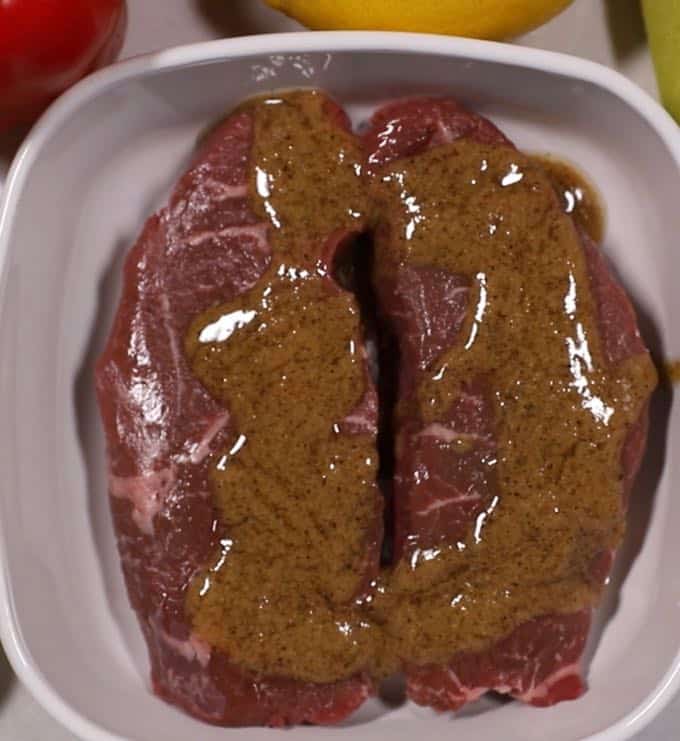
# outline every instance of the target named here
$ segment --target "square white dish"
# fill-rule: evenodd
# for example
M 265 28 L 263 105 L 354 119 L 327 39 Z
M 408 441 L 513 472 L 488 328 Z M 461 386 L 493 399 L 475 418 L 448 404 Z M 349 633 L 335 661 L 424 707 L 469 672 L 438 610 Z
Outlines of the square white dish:
M 91 76 L 58 101 L 34 129 L 13 164 L 0 207 L 1 310 L 0 321 L 0 459 L 4 476 L 0 492 L 0 626 L 4 646 L 17 673 L 51 713 L 85 740 L 207 741 L 234 737 L 265 741 L 280 732 L 263 729 L 224 730 L 199 725 L 149 693 L 145 649 L 125 594 L 108 511 L 103 444 L 94 398 L 91 367 L 104 341 L 117 298 L 120 262 L 148 215 L 162 203 L 202 131 L 244 97 L 277 88 L 314 85 L 326 89 L 348 107 L 357 123 L 383 99 L 416 93 L 451 93 L 496 122 L 522 149 L 558 154 L 582 166 L 601 191 L 609 215 L 604 245 L 640 309 L 644 334 L 659 358 L 680 357 L 680 331 L 671 320 L 680 308 L 675 282 L 680 260 L 674 249 L 680 227 L 680 131 L 662 109 L 628 81 L 604 67 L 563 55 L 485 42 L 401 34 L 307 33 L 228 40 L 175 49 L 127 62 Z M 680 502 L 672 497 L 680 475 L 670 453 L 680 431 L 680 411 L 664 390 L 654 400 L 649 453 L 632 501 L 629 536 L 601 612 L 602 629 L 595 630 L 588 693 L 581 700 L 544 710 L 484 700 L 454 720 L 408 704 L 393 709 L 374 700 L 342 728 L 297 728 L 288 734 L 292 739 L 454 737 L 459 740 L 506 741 L 598 739 L 604 741 L 629 738 L 660 710 L 680 684 L 680 548 L 674 535 L 680 528 Z

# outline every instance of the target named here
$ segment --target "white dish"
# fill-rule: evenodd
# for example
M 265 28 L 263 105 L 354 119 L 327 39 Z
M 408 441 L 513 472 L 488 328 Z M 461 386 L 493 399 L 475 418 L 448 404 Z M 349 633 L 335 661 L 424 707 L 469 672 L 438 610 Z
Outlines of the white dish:
M 160 205 L 191 152 L 198 133 L 243 97 L 275 88 L 316 85 L 333 93 L 359 121 L 381 99 L 413 93 L 452 93 L 491 118 L 523 149 L 554 152 L 580 164 L 601 189 L 609 216 L 604 246 L 639 306 L 646 338 L 660 357 L 680 357 L 680 331 L 671 319 L 680 313 L 680 295 L 675 286 L 680 259 L 674 249 L 680 229 L 680 131 L 663 110 L 635 86 L 611 70 L 573 57 L 493 43 L 406 34 L 310 33 L 241 38 L 179 48 L 126 62 L 89 77 L 57 102 L 30 133 L 10 172 L 0 209 L 2 313 L 0 317 L 0 463 L 4 478 L 0 491 L 0 626 L 4 648 L 21 679 L 54 716 L 83 738 L 95 741 L 168 741 L 272 738 L 278 732 L 264 729 L 223 730 L 200 725 L 157 699 L 148 690 L 146 652 L 124 591 L 108 510 L 103 443 L 93 395 L 92 364 L 102 345 L 116 301 L 121 258 L 149 213 Z M 680 434 L 680 409 L 661 391 L 653 404 L 650 449 L 632 506 L 629 533 L 594 636 L 589 691 L 581 700 L 544 710 L 484 700 L 454 720 L 408 704 L 394 709 L 372 700 L 344 728 L 295 728 L 286 738 L 405 739 L 453 735 L 458 740 L 504 741 L 613 741 L 628 738 L 650 721 L 680 685 L 680 545 L 680 500 L 672 493 L 680 484 L 678 466 L 668 454 Z

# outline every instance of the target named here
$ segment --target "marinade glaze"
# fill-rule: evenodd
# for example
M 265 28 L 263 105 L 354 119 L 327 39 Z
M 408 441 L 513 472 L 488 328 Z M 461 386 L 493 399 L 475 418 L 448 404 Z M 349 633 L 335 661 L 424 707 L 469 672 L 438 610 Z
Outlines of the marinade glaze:
M 459 108 L 453 101 L 427 99 L 394 104 L 378 112 L 366 137 L 373 200 L 382 217 L 375 244 L 375 282 L 382 310 L 401 341 L 399 402 L 396 410 L 395 549 L 398 560 L 389 579 L 384 628 L 399 639 L 400 657 L 410 665 L 409 692 L 416 701 L 452 709 L 492 688 L 541 705 L 578 694 L 582 689 L 578 663 L 588 630 L 589 617 L 624 531 L 625 496 L 643 451 L 647 400 L 656 382 L 655 369 L 637 331 L 633 310 L 593 243 L 564 212 L 550 178 L 541 165 L 516 150 L 490 123 Z
M 411 697 L 439 708 L 454 708 L 492 688 L 540 704 L 565 699 L 581 690 L 576 666 L 588 631 L 589 616 L 624 529 L 624 500 L 644 446 L 645 403 L 655 379 L 631 309 L 589 238 L 575 230 L 542 166 L 517 152 L 491 124 L 445 101 L 413 101 L 381 110 L 362 143 L 350 133 L 345 115 L 320 92 L 291 92 L 247 102 L 214 132 L 164 211 L 151 219 L 128 260 L 124 298 L 99 374 L 99 397 L 109 437 L 112 503 L 128 590 L 149 644 L 155 691 L 201 718 L 230 725 L 339 721 L 367 698 L 374 680 L 406 666 Z M 375 287 L 381 314 L 400 338 L 400 380 L 396 422 L 395 563 L 378 572 L 383 507 L 375 484 L 377 399 L 368 371 L 361 317 L 355 299 L 332 279 L 333 258 L 355 234 L 368 231 L 374 236 Z M 541 650 L 541 671 L 527 645 Z
M 565 213 L 570 214 L 575 224 L 581 229 L 597 244 L 601 243 L 604 233 L 605 212 L 601 198 L 595 186 L 589 181 L 588 177 L 572 164 L 562 159 L 549 155 L 533 155 L 532 160 L 540 165 L 549 177 L 558 195 Z
M 189 609 L 196 632 L 242 666 L 314 682 L 327 682 L 347 678 L 373 664 L 373 635 L 356 602 L 376 575 L 382 516 L 376 485 L 375 420 L 377 408 L 368 376 L 358 309 L 353 295 L 341 290 L 330 275 L 335 249 L 353 232 L 365 229 L 368 200 L 360 178 L 361 150 L 356 140 L 328 116 L 328 102 L 317 93 L 290 93 L 283 97 L 257 101 L 247 106 L 255 125 L 249 188 L 257 219 L 269 223 L 268 238 L 273 260 L 260 281 L 243 297 L 214 307 L 193 320 L 184 345 L 193 371 L 211 395 L 229 407 L 237 435 L 220 454 L 211 474 L 213 493 L 227 534 L 207 571 L 196 579 L 190 592 Z

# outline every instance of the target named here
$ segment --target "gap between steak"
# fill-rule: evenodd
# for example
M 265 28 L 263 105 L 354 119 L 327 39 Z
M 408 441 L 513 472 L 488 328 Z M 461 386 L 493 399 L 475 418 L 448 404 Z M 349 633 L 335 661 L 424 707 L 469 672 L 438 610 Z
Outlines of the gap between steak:
M 337 250 L 332 267 L 333 277 L 342 287 L 355 295 L 359 308 L 369 361 L 370 370 L 378 392 L 378 423 L 377 446 L 379 460 L 378 485 L 384 498 L 384 535 L 381 556 L 381 566 L 391 565 L 393 560 L 393 530 L 394 526 L 392 493 L 395 468 L 395 441 L 394 414 L 398 392 L 399 347 L 397 338 L 388 320 L 381 315 L 373 279 L 374 249 L 372 236 L 368 231 L 350 238 Z

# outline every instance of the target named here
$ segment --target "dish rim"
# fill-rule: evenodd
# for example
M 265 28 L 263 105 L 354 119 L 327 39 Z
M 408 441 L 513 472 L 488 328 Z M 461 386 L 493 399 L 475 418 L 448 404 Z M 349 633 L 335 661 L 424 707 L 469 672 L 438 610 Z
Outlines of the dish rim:
M 196 64 L 249 56 L 322 52 L 403 52 L 409 54 L 434 54 L 537 70 L 591 84 L 615 95 L 645 120 L 666 145 L 680 171 L 680 128 L 663 108 L 636 84 L 618 72 L 601 64 L 567 54 L 510 44 L 444 36 L 412 33 L 358 31 L 304 32 L 255 35 L 204 42 L 174 47 L 119 62 L 88 76 L 55 101 L 30 131 L 13 161 L 0 195 L 0 312 L 4 306 L 7 269 L 10 253 L 10 238 L 17 206 L 28 174 L 50 137 L 83 105 L 119 84 L 164 70 L 180 69 Z M 33 660 L 15 615 L 10 587 L 4 530 L 0 522 L 0 638 L 11 665 L 21 681 L 52 717 L 80 737 L 93 741 L 130 741 L 104 729 L 75 710 L 46 679 Z M 648 725 L 668 704 L 680 688 L 680 645 L 667 672 L 646 699 L 609 728 L 586 737 L 581 741 L 624 741 Z

